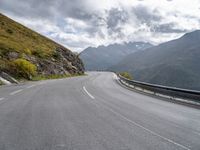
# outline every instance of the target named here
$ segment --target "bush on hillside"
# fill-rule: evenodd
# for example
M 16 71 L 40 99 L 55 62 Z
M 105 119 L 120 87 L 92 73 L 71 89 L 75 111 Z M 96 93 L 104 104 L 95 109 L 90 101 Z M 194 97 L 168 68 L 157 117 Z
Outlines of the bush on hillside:
M 32 54 L 37 57 L 42 58 L 46 58 L 48 54 L 43 50 L 39 49 L 34 51 L 33 50 Z
M 6 32 L 10 34 L 13 34 L 13 31 L 11 29 L 7 29 Z
M 128 79 L 132 80 L 133 78 L 131 74 L 127 72 L 123 72 L 119 73 L 120 75 Z
M 23 50 L 25 54 L 30 55 L 32 54 L 31 50 L 28 48 L 27 48 Z
M 4 84 L 3 83 L 0 79 L 0 86 Z
M 11 62 L 11 64 L 12 72 L 13 72 L 19 77 L 23 77 L 27 79 L 31 79 L 32 77 L 36 75 L 37 67 L 35 65 L 28 61 L 24 59 L 20 58 L 18 59 L 17 59 Z
M 7 67 L 7 65 L 5 61 L 4 60 L 0 60 L 0 71 L 2 71 L 6 69 Z M 0 56 L 0 58 L 1 58 L 1 57 Z

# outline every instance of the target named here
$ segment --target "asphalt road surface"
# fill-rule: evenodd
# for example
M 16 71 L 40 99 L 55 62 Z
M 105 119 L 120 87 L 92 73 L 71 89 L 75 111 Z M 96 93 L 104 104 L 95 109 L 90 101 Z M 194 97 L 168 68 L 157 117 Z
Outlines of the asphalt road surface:
M 30 82 L 25 84 L 0 87 L 0 150 L 200 150 L 200 110 L 194 108 L 157 99 L 131 91 L 120 86 L 115 80 L 113 73 L 107 73 L 93 72 L 86 76 L 63 79 L 34 82 Z

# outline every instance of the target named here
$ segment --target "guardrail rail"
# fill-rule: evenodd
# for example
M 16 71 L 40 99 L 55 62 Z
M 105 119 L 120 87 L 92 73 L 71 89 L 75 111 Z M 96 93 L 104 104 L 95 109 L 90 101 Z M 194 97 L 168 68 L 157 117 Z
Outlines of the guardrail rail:
M 191 90 L 178 88 L 166 86 L 159 85 L 147 83 L 133 80 L 128 80 L 130 79 L 125 78 L 119 74 L 117 74 L 117 75 L 119 79 L 122 84 L 127 84 L 126 86 L 132 87 L 138 89 L 136 88 L 140 88 L 144 91 L 145 90 L 152 92 L 156 95 L 157 94 L 161 94 L 167 96 L 172 99 L 178 98 L 186 100 L 189 100 L 194 102 L 200 104 L 200 91 Z

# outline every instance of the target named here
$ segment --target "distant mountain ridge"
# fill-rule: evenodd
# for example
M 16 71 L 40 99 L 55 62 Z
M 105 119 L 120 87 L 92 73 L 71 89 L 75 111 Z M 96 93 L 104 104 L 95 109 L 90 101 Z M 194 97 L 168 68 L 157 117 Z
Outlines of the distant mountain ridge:
M 130 54 L 138 51 L 143 50 L 152 46 L 150 43 L 140 42 L 128 42 L 130 43 L 118 44 L 113 44 L 106 46 L 100 46 L 96 48 L 94 47 L 90 47 L 81 52 L 80 57 L 83 60 L 86 70 L 105 70 L 121 61 L 124 57 Z
M 185 35 L 178 39 L 167 42 L 150 48 L 145 51 L 140 51 L 130 55 L 126 57 L 116 65 L 109 68 L 111 70 L 119 72 L 124 71 L 128 71 L 133 75 L 135 80 L 138 80 L 151 83 L 182 88 L 192 89 L 196 90 L 200 90 L 200 30 L 198 30 L 193 32 L 185 34 Z

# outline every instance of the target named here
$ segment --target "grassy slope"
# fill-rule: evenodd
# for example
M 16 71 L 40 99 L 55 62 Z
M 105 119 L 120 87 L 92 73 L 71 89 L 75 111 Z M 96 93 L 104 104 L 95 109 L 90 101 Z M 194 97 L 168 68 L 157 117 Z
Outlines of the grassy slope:
M 37 58 L 41 60 L 45 59 L 48 60 L 52 60 L 52 58 L 56 59 L 55 56 L 56 52 L 56 48 L 60 47 L 67 51 L 71 52 L 67 49 L 51 40 L 24 26 L 7 17 L 0 13 L 0 71 L 4 70 L 5 67 L 7 71 L 8 70 L 12 68 L 9 68 L 10 61 L 14 61 L 13 60 L 12 56 L 10 57 L 11 52 L 17 52 L 18 55 L 19 53 L 19 58 L 24 58 L 24 54 L 26 56 Z
M 45 53 L 45 55 L 50 56 L 53 54 L 53 50 L 57 47 L 62 47 L 62 46 L 58 44 L 44 36 L 39 34 L 36 32 L 22 25 L 7 17 L 0 13 L 0 50 L 11 50 L 16 51 L 20 53 L 26 53 L 28 48 L 31 52 L 33 52 L 38 50 Z
M 29 50 L 32 52 L 39 50 L 45 53 L 47 56 L 52 54 L 52 50 L 55 49 L 58 44 L 39 34 L 14 21 L 5 16 L 1 14 L 0 15 L 0 46 L 1 52 L 4 50 L 9 50 L 16 51 L 20 53 L 26 53 L 28 49 Z

